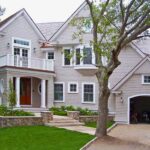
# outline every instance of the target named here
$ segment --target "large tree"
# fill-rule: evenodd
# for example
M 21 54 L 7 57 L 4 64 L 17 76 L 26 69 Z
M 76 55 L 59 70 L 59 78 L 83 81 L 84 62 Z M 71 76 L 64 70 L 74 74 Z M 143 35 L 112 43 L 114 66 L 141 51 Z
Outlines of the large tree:
M 88 6 L 90 11 L 90 18 L 79 18 L 81 19 L 76 18 L 74 19 L 76 23 L 80 33 L 75 33 L 74 36 L 79 36 L 83 33 L 80 26 L 82 25 L 88 27 L 92 24 L 93 30 L 92 28 L 93 38 L 90 43 L 93 45 L 94 54 L 95 53 L 97 70 L 96 75 L 99 85 L 99 98 L 98 109 L 99 115 L 97 124 L 96 135 L 97 137 L 101 137 L 107 135 L 107 130 L 106 126 L 108 113 L 108 101 L 110 94 L 110 90 L 108 87 L 108 83 L 109 79 L 113 72 L 121 63 L 118 58 L 121 50 L 133 41 L 149 35 L 148 29 L 150 28 L 150 0 L 86 0 Z M 107 63 L 102 62 L 106 57 Z

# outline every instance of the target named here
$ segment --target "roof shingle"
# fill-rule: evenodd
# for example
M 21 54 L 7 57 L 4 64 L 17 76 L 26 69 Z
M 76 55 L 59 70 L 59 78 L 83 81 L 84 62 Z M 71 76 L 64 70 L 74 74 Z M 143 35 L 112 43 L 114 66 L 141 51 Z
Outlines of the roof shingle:
M 38 28 L 39 28 L 46 38 L 48 40 L 58 29 L 62 26 L 64 22 L 50 22 L 48 23 L 37 23 Z

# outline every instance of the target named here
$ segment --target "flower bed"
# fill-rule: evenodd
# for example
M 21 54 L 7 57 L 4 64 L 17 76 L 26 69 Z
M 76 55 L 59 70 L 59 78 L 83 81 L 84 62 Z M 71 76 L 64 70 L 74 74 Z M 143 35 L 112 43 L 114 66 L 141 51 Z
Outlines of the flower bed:
M 26 112 L 22 110 L 13 110 L 8 108 L 8 107 L 1 105 L 0 106 L 0 116 L 34 116 L 34 114 L 30 112 Z
M 94 112 L 90 110 L 87 108 L 84 109 L 80 107 L 74 108 L 76 107 L 70 106 L 63 106 L 59 107 L 52 107 L 51 106 L 50 111 L 52 111 L 54 115 L 56 115 L 67 116 L 67 112 L 70 111 L 78 111 L 79 113 L 79 115 L 86 115 L 90 116 L 93 115 L 97 115 L 97 112 Z

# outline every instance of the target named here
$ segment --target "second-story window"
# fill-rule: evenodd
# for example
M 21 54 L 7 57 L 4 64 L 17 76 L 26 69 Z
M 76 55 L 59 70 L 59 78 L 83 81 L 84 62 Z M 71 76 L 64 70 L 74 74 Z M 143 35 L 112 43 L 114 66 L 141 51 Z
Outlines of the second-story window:
M 80 60 L 81 56 L 80 52 L 80 48 L 77 48 L 76 51 L 76 65 L 80 65 Z
M 54 57 L 54 52 L 48 52 L 47 55 L 47 59 L 51 59 L 50 60 L 52 59 L 53 61 Z
M 67 66 L 71 65 L 71 55 L 70 57 L 71 53 L 71 50 L 69 49 L 64 49 L 64 65 L 69 65 Z
M 83 50 L 83 64 L 92 64 L 92 48 L 88 47 L 84 47 Z

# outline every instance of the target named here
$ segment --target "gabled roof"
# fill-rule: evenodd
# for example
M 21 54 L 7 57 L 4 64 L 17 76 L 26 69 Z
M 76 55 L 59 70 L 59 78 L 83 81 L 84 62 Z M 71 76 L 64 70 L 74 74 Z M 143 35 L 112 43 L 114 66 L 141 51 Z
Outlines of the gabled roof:
M 47 23 L 37 23 L 37 25 L 48 41 L 48 39 L 62 26 L 64 22 L 51 22 Z
M 60 34 L 60 32 L 61 34 L 63 30 L 67 27 L 70 22 L 82 9 L 87 5 L 86 1 L 84 1 L 78 8 L 66 21 L 67 22 L 63 22 L 65 23 L 53 34 L 49 40 L 50 41 L 54 41 Z
M 24 8 L 20 10 L 15 13 L 7 18 L 1 22 L 0 23 L 0 33 L 2 31 L 14 21 L 20 16 L 23 14 L 24 14 L 24 15 L 30 24 L 36 32 L 40 37 L 42 40 L 46 40 L 45 36 L 44 36 L 38 27 L 34 22 L 33 20 L 29 15 L 25 9 Z
M 121 86 L 132 76 L 134 72 L 142 66 L 147 60 L 150 61 L 150 57 L 148 56 L 147 56 L 141 60 L 136 66 L 123 77 L 111 90 L 114 91 L 116 90 Z

